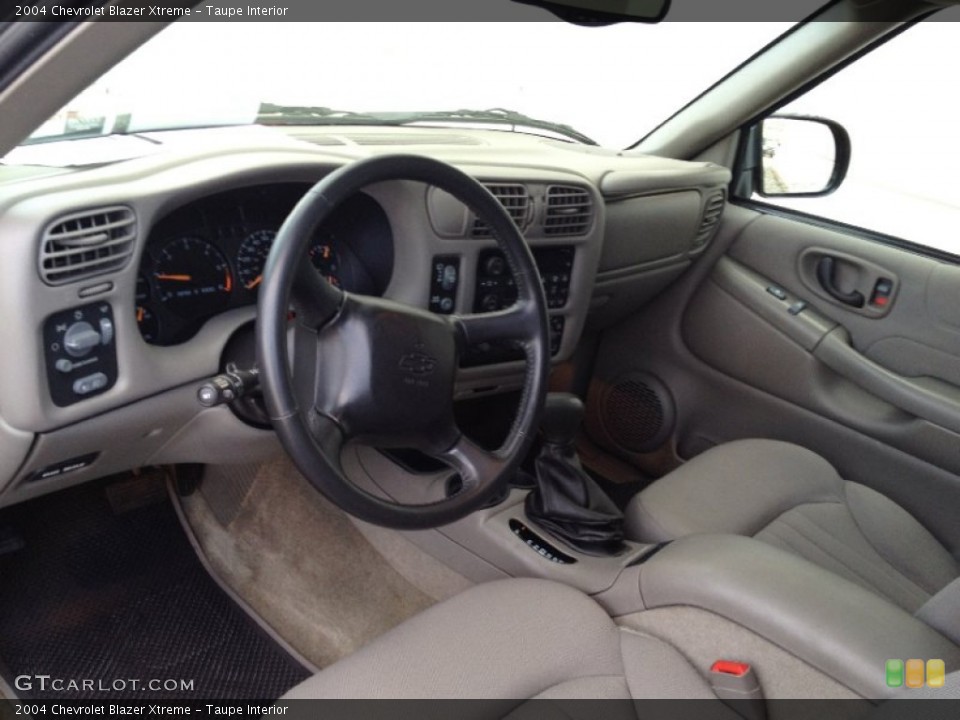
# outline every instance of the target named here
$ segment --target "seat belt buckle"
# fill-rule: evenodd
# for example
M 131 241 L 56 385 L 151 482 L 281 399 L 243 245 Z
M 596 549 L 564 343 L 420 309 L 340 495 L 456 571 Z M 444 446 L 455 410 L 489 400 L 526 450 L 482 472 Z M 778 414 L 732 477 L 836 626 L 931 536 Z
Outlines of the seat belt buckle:
M 757 675 L 749 663 L 727 660 L 718 660 L 710 668 L 709 682 L 716 696 L 745 720 L 766 720 L 766 706 L 762 689 Z

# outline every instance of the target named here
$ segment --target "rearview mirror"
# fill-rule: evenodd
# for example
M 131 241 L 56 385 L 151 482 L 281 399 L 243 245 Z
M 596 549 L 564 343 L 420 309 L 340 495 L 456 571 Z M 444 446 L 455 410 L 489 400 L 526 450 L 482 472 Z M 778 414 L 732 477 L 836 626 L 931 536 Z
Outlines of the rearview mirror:
M 841 125 L 833 121 L 817 117 L 786 115 L 773 115 L 762 122 L 759 135 L 761 160 L 756 186 L 760 195 L 767 197 L 817 197 L 829 194 L 838 188 L 845 178 L 850 163 L 851 149 L 849 135 Z
M 531 5 L 545 9 L 567 22 L 584 25 L 605 25 L 622 22 L 658 23 L 665 17 L 670 7 L 671 0 L 512 0 L 516 2 Z

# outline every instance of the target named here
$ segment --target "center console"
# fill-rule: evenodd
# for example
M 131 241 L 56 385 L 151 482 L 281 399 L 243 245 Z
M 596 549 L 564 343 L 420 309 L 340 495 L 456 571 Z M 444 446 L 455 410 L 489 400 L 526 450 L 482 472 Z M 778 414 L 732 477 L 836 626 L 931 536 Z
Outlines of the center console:
M 528 517 L 524 505 L 528 492 L 515 488 L 503 502 L 439 529 L 403 534 L 408 540 L 475 583 L 510 577 L 544 578 L 571 585 L 593 596 L 613 616 L 629 626 L 633 618 L 650 618 L 636 623 L 642 632 L 657 632 L 657 613 L 685 610 L 729 628 L 725 641 L 705 630 L 701 635 L 688 623 L 678 635 L 667 638 L 691 658 L 717 660 L 717 653 L 745 653 L 735 659 L 757 665 L 761 680 L 790 671 L 783 663 L 797 663 L 846 697 L 877 700 L 889 697 L 896 691 L 886 686 L 884 667 L 889 658 L 943 659 L 947 672 L 960 668 L 960 648 L 930 626 L 868 590 L 788 552 L 748 537 L 728 535 L 689 536 L 663 545 L 644 545 L 627 540 L 620 551 L 603 556 L 583 553 L 551 536 Z M 426 502 L 431 491 L 442 489 L 449 470 L 414 477 L 376 450 L 350 445 L 342 457 L 345 474 L 366 490 L 408 503 Z M 777 656 L 753 657 L 760 645 L 775 649 Z M 783 683 L 770 682 L 771 697 L 783 697 Z

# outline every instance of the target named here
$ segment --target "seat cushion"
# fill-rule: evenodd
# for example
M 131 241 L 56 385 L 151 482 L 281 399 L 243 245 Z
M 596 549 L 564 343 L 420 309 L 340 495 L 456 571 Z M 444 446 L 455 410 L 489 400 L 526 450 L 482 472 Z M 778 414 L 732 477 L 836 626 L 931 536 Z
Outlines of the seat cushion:
M 584 697 L 628 700 L 672 697 L 716 699 L 698 671 L 674 648 L 660 640 L 626 628 L 619 628 L 594 600 L 572 588 L 550 581 L 519 579 L 487 583 L 468 590 L 419 614 L 291 690 L 283 699 L 417 699 L 428 698 L 514 700 Z M 502 710 L 501 718 L 518 705 L 510 702 Z
M 693 534 L 728 533 L 750 536 L 794 553 L 882 596 L 912 613 L 960 574 L 955 559 L 913 516 L 888 498 L 862 485 L 843 480 L 825 459 L 799 446 L 772 440 L 740 440 L 708 450 L 638 494 L 627 508 L 627 536 L 641 542 L 662 542 Z

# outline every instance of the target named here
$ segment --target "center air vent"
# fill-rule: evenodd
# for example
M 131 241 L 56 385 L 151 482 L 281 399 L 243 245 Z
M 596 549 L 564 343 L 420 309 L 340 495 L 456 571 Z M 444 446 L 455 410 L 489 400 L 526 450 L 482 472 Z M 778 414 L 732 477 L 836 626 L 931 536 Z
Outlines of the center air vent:
M 60 285 L 118 270 L 126 265 L 133 251 L 137 230 L 135 213 L 123 205 L 67 215 L 58 219 L 46 227 L 42 237 L 39 264 L 40 277 L 49 285 Z
M 528 192 L 525 186 L 521 184 L 488 184 L 484 185 L 497 199 L 504 207 L 517 226 L 522 229 L 526 225 L 530 208 L 530 200 Z M 488 237 L 492 234 L 489 226 L 480 219 L 475 218 L 472 229 L 472 237 Z
M 703 216 L 694 241 L 694 248 L 702 247 L 712 236 L 718 225 L 724 210 L 726 200 L 725 191 L 721 190 L 717 190 L 710 195 L 706 201 Z
M 592 219 L 592 199 L 590 193 L 583 188 L 568 186 L 550 186 L 547 191 L 547 205 L 544 226 L 544 233 L 549 236 L 573 236 L 585 234 L 589 229 Z

